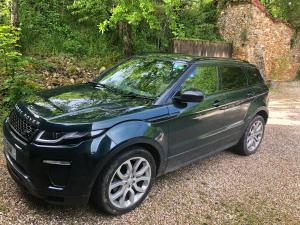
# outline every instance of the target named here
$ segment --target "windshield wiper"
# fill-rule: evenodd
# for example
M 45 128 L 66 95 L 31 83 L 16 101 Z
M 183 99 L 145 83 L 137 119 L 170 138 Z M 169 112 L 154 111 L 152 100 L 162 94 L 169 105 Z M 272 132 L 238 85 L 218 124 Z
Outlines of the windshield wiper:
M 89 84 L 98 85 L 98 82 L 92 81 L 88 81 L 87 83 Z
M 92 81 L 93 82 L 87 82 L 94 85 L 95 85 L 96 88 L 102 87 L 109 90 L 110 91 L 117 93 L 121 92 L 117 89 L 108 85 Z
M 128 93 L 121 94 L 123 95 L 121 96 L 135 98 L 140 98 L 150 100 L 155 100 L 155 98 L 153 97 L 146 96 L 135 94 L 137 93 L 130 92 Z

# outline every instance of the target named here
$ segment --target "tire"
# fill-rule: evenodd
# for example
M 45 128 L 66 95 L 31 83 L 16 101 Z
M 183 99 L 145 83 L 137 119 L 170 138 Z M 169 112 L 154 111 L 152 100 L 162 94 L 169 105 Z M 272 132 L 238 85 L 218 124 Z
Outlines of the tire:
M 264 136 L 265 126 L 265 121 L 263 117 L 259 115 L 256 115 L 252 121 L 249 124 L 245 132 L 239 142 L 234 148 L 234 149 L 238 154 L 248 156 L 253 154 L 256 153 L 259 148 Z M 251 142 L 251 138 L 250 136 L 255 130 L 255 126 L 258 130 L 258 125 L 261 125 L 261 130 L 254 133 L 258 134 L 256 135 L 252 136 L 252 140 L 255 142 Z
M 156 166 L 155 161 L 150 152 L 142 148 L 132 148 L 115 158 L 104 170 L 98 177 L 94 186 L 92 195 L 92 199 L 97 209 L 109 214 L 116 215 L 120 215 L 128 212 L 140 205 L 147 196 L 151 188 L 156 176 Z M 131 173 L 130 172 L 130 165 L 132 166 Z

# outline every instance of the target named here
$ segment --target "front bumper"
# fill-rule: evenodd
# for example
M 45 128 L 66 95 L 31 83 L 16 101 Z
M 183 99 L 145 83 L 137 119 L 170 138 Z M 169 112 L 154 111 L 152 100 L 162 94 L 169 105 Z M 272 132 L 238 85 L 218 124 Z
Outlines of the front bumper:
M 16 157 L 13 157 L 6 149 L 4 152 L 9 172 L 16 183 L 28 190 L 29 193 L 50 203 L 68 205 L 81 205 L 87 203 L 94 183 L 99 171 L 99 164 L 104 164 L 101 160 L 106 153 L 105 144 L 101 145 L 102 141 L 109 143 L 105 137 L 99 137 L 84 141 L 76 145 L 60 146 L 52 146 L 38 145 L 34 143 L 26 143 L 11 129 L 7 122 L 3 125 L 4 137 L 8 143 L 16 149 Z M 49 162 L 58 162 L 61 161 L 71 163 L 60 165 L 48 163 Z
M 11 176 L 17 184 L 23 188 L 25 188 L 28 192 L 34 196 L 42 199 L 49 203 L 55 204 L 68 205 L 73 205 L 86 204 L 89 200 L 89 194 L 85 195 L 70 196 L 66 195 L 63 194 L 62 189 L 57 189 L 57 193 L 55 193 L 55 187 L 51 192 L 51 190 L 44 192 L 37 189 L 31 181 L 28 175 L 24 174 L 18 166 L 14 163 L 12 158 L 9 156 L 7 152 L 4 152 L 7 163 L 7 167 L 9 172 Z M 51 186 L 47 188 L 51 189 Z

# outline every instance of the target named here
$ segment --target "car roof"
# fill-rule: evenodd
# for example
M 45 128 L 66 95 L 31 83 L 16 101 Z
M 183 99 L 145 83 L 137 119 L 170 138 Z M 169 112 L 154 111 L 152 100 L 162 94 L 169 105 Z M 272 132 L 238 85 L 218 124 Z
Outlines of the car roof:
M 250 66 L 255 67 L 255 65 L 249 63 L 248 61 L 230 58 L 214 57 L 204 57 L 194 56 L 186 54 L 168 53 L 144 53 L 137 56 L 147 57 L 151 57 L 159 59 L 175 61 L 182 61 L 191 64 L 199 62 L 208 62 L 220 63 L 237 64 L 246 66 Z

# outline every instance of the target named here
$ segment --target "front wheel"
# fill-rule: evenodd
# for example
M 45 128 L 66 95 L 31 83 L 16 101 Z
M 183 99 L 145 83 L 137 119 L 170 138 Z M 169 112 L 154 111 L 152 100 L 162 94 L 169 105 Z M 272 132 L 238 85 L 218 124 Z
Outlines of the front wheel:
M 247 156 L 255 153 L 258 149 L 262 141 L 264 135 L 265 125 L 265 121 L 263 117 L 258 115 L 254 117 L 254 118 L 250 123 L 247 128 L 243 136 L 235 148 L 238 154 L 245 155 Z
M 130 149 L 116 158 L 97 179 L 94 189 L 94 192 L 92 197 L 97 208 L 110 214 L 117 215 L 125 213 L 130 211 L 137 207 L 147 196 L 153 183 L 153 181 L 156 175 L 156 167 L 154 158 L 147 150 L 140 148 L 133 148 L 135 149 Z

